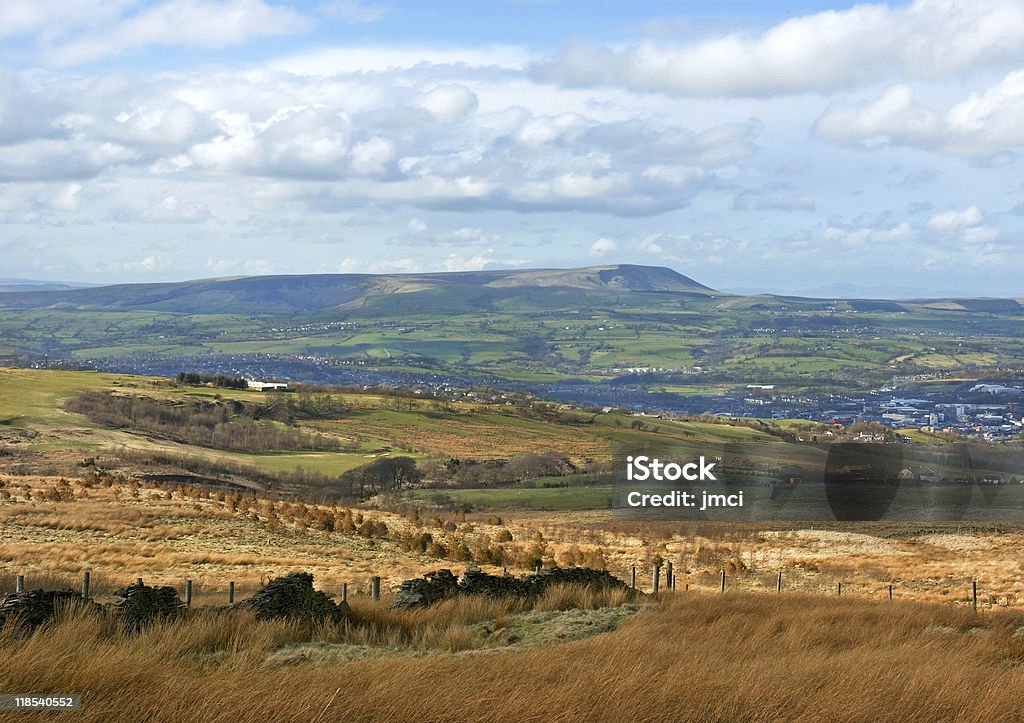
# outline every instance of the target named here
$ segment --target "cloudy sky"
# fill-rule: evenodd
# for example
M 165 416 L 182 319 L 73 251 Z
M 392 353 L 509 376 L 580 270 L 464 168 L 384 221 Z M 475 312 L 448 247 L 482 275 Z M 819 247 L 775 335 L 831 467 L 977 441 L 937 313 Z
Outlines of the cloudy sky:
M 0 276 L 93 282 L 150 281 L 266 273 L 385 272 L 633 263 L 669 266 L 715 288 L 804 292 L 848 284 L 877 289 L 1024 296 L 1024 4 L 1018 0 L 919 0 L 909 3 L 619 1 L 597 0 L 413 0 L 5 0 L 0 5 Z

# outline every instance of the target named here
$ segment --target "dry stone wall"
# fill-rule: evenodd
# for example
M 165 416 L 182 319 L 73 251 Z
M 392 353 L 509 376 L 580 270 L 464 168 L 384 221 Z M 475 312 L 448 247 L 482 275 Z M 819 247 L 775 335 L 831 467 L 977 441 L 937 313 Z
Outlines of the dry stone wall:
M 70 590 L 35 590 L 7 594 L 0 598 L 0 627 L 9 622 L 30 632 L 55 616 L 58 610 L 70 604 L 87 605 L 115 616 L 126 630 L 137 632 L 154 621 L 172 619 L 185 615 L 188 610 L 173 586 L 147 586 L 139 580 L 112 593 L 110 605 L 99 605 L 91 600 L 84 600 L 80 593 Z M 346 602 L 334 603 L 328 595 L 313 588 L 313 575 L 305 572 L 296 572 L 272 580 L 250 597 L 236 604 L 218 608 L 222 610 L 238 609 L 254 611 L 258 619 L 296 619 L 309 625 L 326 621 L 339 622 L 348 618 L 349 608 Z
M 53 617 L 61 608 L 73 605 L 81 605 L 84 601 L 80 594 L 71 590 L 50 590 L 37 589 L 16 593 L 5 594 L 0 601 L 0 627 L 10 623 L 32 630 Z
M 148 586 L 138 581 L 114 592 L 111 607 L 127 628 L 137 630 L 157 620 L 175 618 L 184 613 L 185 606 L 178 596 L 174 586 Z
M 348 617 L 349 607 L 346 602 L 334 603 L 326 593 L 313 589 L 313 574 L 302 572 L 294 572 L 271 581 L 250 597 L 242 601 L 235 606 L 239 609 L 254 611 L 258 619 L 296 619 L 308 624 L 320 623 L 326 621 L 339 622 Z
M 492 575 L 472 566 L 466 570 L 460 582 L 448 569 L 427 573 L 424 577 L 407 580 L 401 584 L 398 597 L 391 603 L 395 607 L 415 607 L 429 605 L 451 596 L 463 594 L 480 594 L 492 597 L 516 597 L 526 599 L 536 598 L 552 585 L 569 584 L 592 587 L 596 589 L 629 589 L 625 583 L 604 570 L 581 567 L 552 567 L 541 570 L 537 573 L 516 577 L 512 575 Z

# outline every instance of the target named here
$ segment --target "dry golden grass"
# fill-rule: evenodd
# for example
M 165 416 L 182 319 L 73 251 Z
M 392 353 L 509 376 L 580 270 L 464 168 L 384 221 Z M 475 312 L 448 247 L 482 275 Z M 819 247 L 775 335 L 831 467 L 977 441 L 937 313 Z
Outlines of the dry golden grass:
M 317 519 L 327 514 L 337 521 L 341 509 L 214 492 L 164 489 L 122 481 L 108 486 L 80 477 L 0 476 L 0 591 L 7 590 L 14 574 L 25 574 L 33 587 L 46 575 L 65 576 L 72 585 L 85 568 L 120 587 L 138 576 L 155 583 L 182 586 L 185 579 L 193 579 L 197 604 L 223 601 L 229 581 L 236 581 L 238 595 L 248 594 L 266 579 L 300 568 L 314 573 L 320 586 L 336 595 L 345 581 L 353 591 L 366 589 L 373 574 L 383 576 L 385 590 L 426 571 L 447 567 L 458 573 L 472 561 L 495 573 L 505 566 L 517 573 L 532 567 L 534 558 L 548 564 L 602 566 L 626 581 L 636 565 L 640 587 L 649 589 L 653 561 L 673 562 L 679 587 L 717 589 L 722 568 L 727 570 L 729 589 L 773 590 L 781 570 L 785 590 L 834 594 L 839 581 L 848 596 L 886 598 L 891 583 L 898 598 L 966 604 L 972 580 L 978 581 L 981 606 L 1024 606 L 1024 567 L 1018 555 L 1024 541 L 1021 531 L 916 531 L 910 528 L 876 530 L 868 526 L 765 530 L 751 525 L 698 523 L 638 526 L 616 523 L 597 513 L 514 513 L 501 519 L 422 511 L 422 515 L 400 515 L 377 510 L 352 511 L 387 527 L 387 537 L 320 530 Z M 428 534 L 435 543 L 416 547 L 405 543 L 411 537 Z
M 608 721 L 754 721 L 785 720 L 1012 721 L 1024 716 L 1020 691 L 1024 682 L 1024 645 L 1019 614 L 1003 611 L 980 615 L 947 606 L 789 595 L 738 594 L 676 595 L 605 634 L 561 645 L 448 653 L 461 648 L 456 638 L 429 640 L 439 650 L 429 655 L 411 654 L 415 636 L 382 637 L 368 642 L 405 645 L 411 653 L 364 657 L 335 664 L 277 655 L 283 647 L 340 640 L 338 630 L 308 632 L 286 623 L 256 623 L 248 616 L 198 616 L 186 622 L 157 626 L 129 639 L 95 616 L 71 616 L 23 641 L 7 633 L 0 641 L 0 689 L 23 692 L 82 692 L 81 721 L 327 721 L 331 720 Z M 504 613 L 495 601 L 466 601 L 460 605 L 413 613 L 396 622 L 385 611 L 359 611 L 365 623 L 421 630 L 432 625 L 454 632 L 462 623 Z M 25 713 L 18 720 L 44 719 L 44 715 Z

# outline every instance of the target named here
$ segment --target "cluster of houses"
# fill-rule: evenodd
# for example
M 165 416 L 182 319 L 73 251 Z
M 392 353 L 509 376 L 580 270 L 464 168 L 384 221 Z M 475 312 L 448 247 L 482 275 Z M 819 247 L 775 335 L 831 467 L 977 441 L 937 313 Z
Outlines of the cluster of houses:
M 1024 388 L 1003 384 L 980 383 L 956 392 L 918 394 L 914 396 L 900 396 L 892 390 L 855 394 L 792 397 L 784 395 L 763 394 L 746 398 L 741 416 L 769 417 L 778 419 L 799 418 L 834 424 L 850 424 L 856 422 L 876 422 L 895 428 L 915 428 L 933 432 L 952 431 L 969 438 L 999 441 L 1017 437 L 1024 433 Z M 748 385 L 748 394 L 754 389 L 766 391 L 762 385 Z

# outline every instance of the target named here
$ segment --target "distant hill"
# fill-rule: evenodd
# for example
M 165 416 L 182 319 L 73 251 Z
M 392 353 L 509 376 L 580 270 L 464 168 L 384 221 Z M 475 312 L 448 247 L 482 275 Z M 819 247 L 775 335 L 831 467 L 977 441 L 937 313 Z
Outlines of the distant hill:
M 92 287 L 97 285 L 92 284 L 73 282 L 49 281 L 32 280 L 15 278 L 0 278 L 0 293 L 9 292 L 32 291 L 61 291 L 82 288 Z
M 600 294 L 619 292 L 654 292 L 693 293 L 708 297 L 717 296 L 718 292 L 668 268 L 631 265 L 611 265 L 572 269 L 551 269 L 379 275 L 365 274 L 334 274 L 237 277 L 154 284 L 123 284 L 82 289 L 16 290 L 0 294 L 0 308 L 17 309 L 149 310 L 188 313 L 302 313 L 359 308 L 371 297 L 425 292 L 426 296 L 435 299 L 440 293 L 461 311 L 477 306 L 484 307 L 503 299 L 530 291 L 551 294 L 567 293 Z

